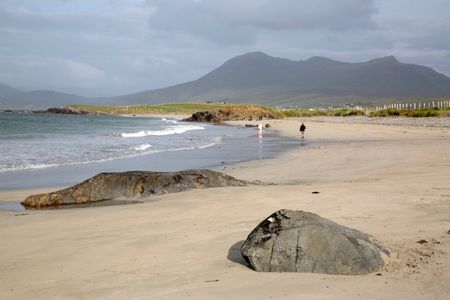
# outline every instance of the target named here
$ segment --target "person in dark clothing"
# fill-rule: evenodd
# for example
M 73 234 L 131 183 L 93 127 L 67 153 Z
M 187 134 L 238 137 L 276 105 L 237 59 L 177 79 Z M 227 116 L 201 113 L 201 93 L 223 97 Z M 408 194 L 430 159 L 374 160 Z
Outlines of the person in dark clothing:
M 301 134 L 301 138 L 302 140 L 304 139 L 304 135 L 306 128 L 306 127 L 303 122 L 300 126 L 300 130 L 299 128 Z

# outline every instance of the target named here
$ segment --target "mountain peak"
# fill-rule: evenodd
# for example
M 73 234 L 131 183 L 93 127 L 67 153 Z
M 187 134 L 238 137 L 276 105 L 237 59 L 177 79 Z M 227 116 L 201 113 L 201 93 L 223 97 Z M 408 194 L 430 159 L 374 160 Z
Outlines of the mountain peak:
M 257 61 L 269 59 L 274 57 L 272 57 L 260 51 L 255 51 L 257 52 L 251 52 L 236 56 L 228 60 L 228 62 L 232 62 L 253 61 Z
M 394 57 L 396 56 L 385 56 L 387 57 L 376 58 L 369 61 L 369 63 L 377 63 L 394 64 L 399 63 L 399 61 Z
M 264 65 L 271 64 L 275 61 L 277 61 L 277 58 L 271 56 L 259 51 L 255 52 L 251 52 L 236 56 L 232 58 L 225 62 L 222 66 L 217 69 L 212 71 L 212 74 L 223 67 L 228 68 L 240 68 L 244 67 L 251 68 Z
M 336 61 L 326 57 L 318 56 L 313 56 L 305 61 L 305 62 L 314 63 L 326 63 L 331 62 L 335 63 Z
M 250 52 L 243 54 L 237 57 L 272 57 L 267 54 L 261 51 L 253 51 L 255 52 Z

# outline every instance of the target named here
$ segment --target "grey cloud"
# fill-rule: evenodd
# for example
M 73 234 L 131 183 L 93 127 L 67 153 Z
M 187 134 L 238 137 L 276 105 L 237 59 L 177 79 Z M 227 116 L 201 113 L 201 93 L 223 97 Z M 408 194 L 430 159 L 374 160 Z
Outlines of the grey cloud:
M 416 48 L 432 48 L 444 50 L 450 50 L 450 39 L 444 37 L 450 36 L 450 19 L 446 17 L 436 17 L 432 18 L 418 17 L 396 17 L 390 16 L 388 17 L 381 17 L 377 18 L 377 21 L 380 25 L 380 33 L 384 35 L 385 38 L 396 42 L 407 43 L 414 46 Z
M 151 29 L 171 33 L 182 33 L 193 38 L 199 37 L 211 42 L 218 44 L 227 45 L 238 43 L 248 44 L 254 42 L 255 34 L 255 30 L 244 28 L 237 29 L 232 27 L 225 23 L 217 13 L 211 2 L 199 2 L 175 0 L 176 1 L 148 1 L 147 3 L 156 8 L 155 13 L 149 17 L 148 23 Z
M 84 13 L 65 13 L 55 14 L 30 11 L 9 11 L 0 9 L 0 28 L 4 29 L 21 30 L 29 30 L 34 32 L 45 31 L 71 33 L 89 33 L 94 32 L 106 35 L 120 36 L 134 35 L 140 31 L 136 28 L 137 20 L 142 17 L 135 12 L 129 12 L 121 14 L 113 13 L 90 14 Z
M 243 25 L 274 30 L 282 30 L 287 29 L 291 30 L 322 29 L 337 31 L 360 28 L 371 28 L 375 25 L 372 20 L 372 17 L 377 11 L 372 0 L 343 0 L 339 1 L 325 0 L 315 0 L 297 1 L 293 0 L 277 1 L 260 1 L 256 0 L 246 1 L 231 0 L 229 1 L 222 1 L 220 8 L 224 19 L 233 24 Z
M 450 19 L 446 19 L 441 22 L 433 26 L 425 26 L 429 29 L 418 36 L 414 36 L 406 40 L 411 44 L 415 45 L 417 47 L 426 48 L 430 48 L 450 51 L 450 39 L 445 37 L 450 37 Z
M 149 19 L 150 28 L 155 28 L 159 30 L 184 32 L 194 35 L 198 35 L 213 42 L 226 44 L 253 43 L 260 30 L 307 30 L 314 29 L 319 30 L 342 31 L 353 29 L 364 29 L 376 27 L 371 17 L 377 12 L 373 0 L 343 0 L 339 1 L 327 0 L 307 0 L 303 1 L 289 0 L 280 1 L 270 0 L 250 0 L 246 1 L 232 0 L 190 1 L 177 0 L 173 1 L 149 0 L 148 4 L 155 7 L 156 11 Z

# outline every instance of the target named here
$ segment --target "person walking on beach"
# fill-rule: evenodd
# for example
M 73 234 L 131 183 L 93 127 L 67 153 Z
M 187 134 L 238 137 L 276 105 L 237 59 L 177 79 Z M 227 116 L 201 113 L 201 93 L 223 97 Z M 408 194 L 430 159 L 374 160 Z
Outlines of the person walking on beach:
M 306 125 L 305 127 L 304 123 L 301 124 L 299 129 L 301 134 L 301 139 L 303 140 L 304 138 L 304 134 L 306 129 Z
M 263 130 L 263 125 L 260 123 L 258 126 L 258 134 L 259 138 L 262 138 Z

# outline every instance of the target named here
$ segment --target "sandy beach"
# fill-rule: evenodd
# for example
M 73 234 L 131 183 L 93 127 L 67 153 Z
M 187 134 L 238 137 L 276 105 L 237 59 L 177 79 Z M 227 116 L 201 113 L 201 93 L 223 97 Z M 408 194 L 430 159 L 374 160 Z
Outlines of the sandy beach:
M 268 185 L 198 190 L 155 197 L 151 202 L 142 204 L 81 209 L 47 210 L 18 212 L 0 211 L 0 299 L 283 299 L 450 299 L 450 128 L 368 124 L 302 119 L 307 127 L 304 143 L 274 159 L 256 160 L 229 166 L 218 170 L 241 179 L 262 181 Z M 387 245 L 392 251 L 391 258 L 381 273 L 362 276 L 343 276 L 301 273 L 258 273 L 246 267 L 238 248 L 253 228 L 268 215 L 281 208 L 310 211 L 341 224 L 370 234 Z M 274 130 L 285 136 L 298 137 L 299 119 L 268 121 Z M 38 190 L 0 191 L 0 201 L 19 201 L 36 192 L 53 191 L 54 186 Z M 243 122 L 231 122 L 239 126 Z

